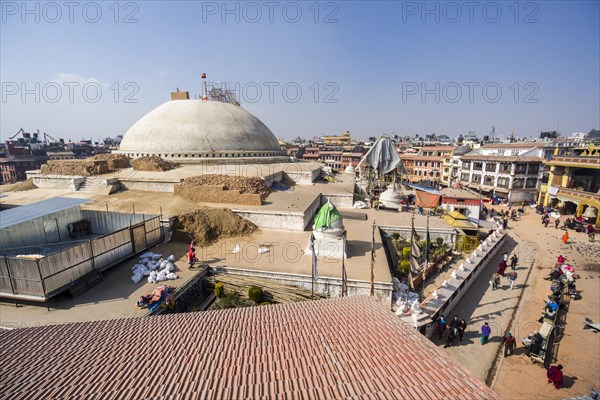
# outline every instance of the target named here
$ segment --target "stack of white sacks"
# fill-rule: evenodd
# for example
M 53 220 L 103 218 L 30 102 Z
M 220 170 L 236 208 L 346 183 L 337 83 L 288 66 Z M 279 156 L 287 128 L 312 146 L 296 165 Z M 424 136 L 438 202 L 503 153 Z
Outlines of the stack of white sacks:
M 172 254 L 165 260 L 163 259 L 161 254 L 157 254 L 150 252 L 142 254 L 139 262 L 132 267 L 132 281 L 135 283 L 139 283 L 146 275 L 149 283 L 156 283 L 168 280 L 173 280 L 179 277 L 173 272 L 175 268 L 174 265 L 175 258 Z

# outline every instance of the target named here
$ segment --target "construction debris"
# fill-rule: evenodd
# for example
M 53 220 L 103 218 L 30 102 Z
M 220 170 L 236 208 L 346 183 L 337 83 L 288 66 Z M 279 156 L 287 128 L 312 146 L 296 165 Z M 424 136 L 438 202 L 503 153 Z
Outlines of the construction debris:
M 2 186 L 2 191 L 5 192 L 14 192 L 25 191 L 35 189 L 38 187 L 33 183 L 33 178 L 26 179 L 27 180 L 13 184 L 7 185 Z
M 205 186 L 221 187 L 225 190 L 237 191 L 241 194 L 258 194 L 263 202 L 270 193 L 270 189 L 265 184 L 262 178 L 256 177 L 233 176 L 214 174 L 207 174 L 205 175 L 197 176 L 186 178 L 181 184 L 193 185 L 197 187 L 207 187 Z
M 157 156 L 147 156 L 145 157 L 141 157 L 133 160 L 131 163 L 132 166 L 135 171 L 166 171 L 171 170 L 179 166 L 178 164 L 172 163 L 161 158 Z
M 46 175 L 56 175 L 79 176 L 90 176 L 104 174 L 109 172 L 108 165 L 106 160 L 51 160 L 41 166 L 41 174 Z
M 247 235 L 258 229 L 253 223 L 242 218 L 228 209 L 201 208 L 181 214 L 178 218 L 181 230 L 191 235 L 198 246 L 205 246 L 217 241 L 222 238 Z
M 102 160 L 106 161 L 108 166 L 109 170 L 114 170 L 128 168 L 131 166 L 131 158 L 123 154 L 98 154 L 91 159 L 96 160 Z

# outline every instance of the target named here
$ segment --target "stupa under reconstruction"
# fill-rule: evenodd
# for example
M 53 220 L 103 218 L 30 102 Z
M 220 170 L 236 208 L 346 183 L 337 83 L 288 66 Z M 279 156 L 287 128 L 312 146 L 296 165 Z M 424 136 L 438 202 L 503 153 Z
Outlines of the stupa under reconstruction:
M 281 149 L 275 136 L 264 123 L 243 108 L 236 102 L 214 95 L 214 88 L 211 97 L 206 93 L 201 99 L 189 99 L 189 92 L 172 92 L 170 101 L 159 106 L 138 120 L 125 134 L 117 152 L 135 158 L 146 156 L 157 156 L 169 161 L 186 164 L 211 162 L 246 163 L 286 162 L 290 160 Z

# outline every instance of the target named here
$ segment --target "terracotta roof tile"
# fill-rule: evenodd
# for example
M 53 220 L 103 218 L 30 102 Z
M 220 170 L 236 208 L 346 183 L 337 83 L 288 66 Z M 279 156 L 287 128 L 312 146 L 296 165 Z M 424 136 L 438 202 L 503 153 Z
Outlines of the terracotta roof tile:
M 54 398 L 77 399 L 260 399 L 403 398 L 473 398 L 480 399 L 497 398 L 493 392 L 411 327 L 400 320 L 381 303 L 367 296 L 339 299 L 143 318 L 60 325 L 0 332 L 0 342 L 12 344 L 0 348 L 1 397 L 20 399 Z

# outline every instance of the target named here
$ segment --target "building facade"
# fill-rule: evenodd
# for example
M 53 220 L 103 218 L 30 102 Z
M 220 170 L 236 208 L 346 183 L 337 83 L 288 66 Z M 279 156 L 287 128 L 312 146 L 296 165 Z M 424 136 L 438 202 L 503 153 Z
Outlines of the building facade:
M 400 155 L 401 161 L 410 181 L 414 182 L 425 181 L 429 181 L 448 186 L 450 182 L 453 152 L 458 146 L 424 146 L 415 154 L 405 153 Z
M 547 184 L 541 185 L 538 202 L 546 206 L 560 209 L 561 213 L 567 215 L 584 216 L 588 219 L 592 219 L 596 227 L 600 227 L 600 148 L 592 144 L 586 149 L 571 155 L 554 156 L 551 161 L 546 163 L 550 170 Z
M 490 195 L 494 194 L 505 198 L 514 203 L 519 203 L 523 201 L 535 201 L 543 173 L 543 151 L 544 143 L 509 143 L 505 144 L 499 143 L 486 144 L 477 149 L 472 151 L 461 157 L 459 164 L 458 178 L 461 185 L 477 190 Z

